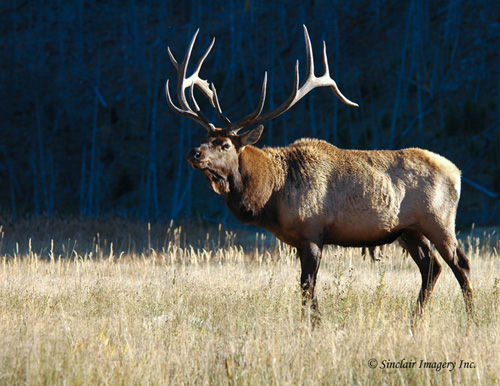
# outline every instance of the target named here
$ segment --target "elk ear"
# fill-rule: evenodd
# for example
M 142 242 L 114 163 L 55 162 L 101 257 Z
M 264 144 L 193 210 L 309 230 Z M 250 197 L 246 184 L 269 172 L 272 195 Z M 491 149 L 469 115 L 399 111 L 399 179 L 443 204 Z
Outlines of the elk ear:
M 240 147 L 243 147 L 249 145 L 255 144 L 260 138 L 262 134 L 264 127 L 263 125 L 260 125 L 256 127 L 239 136 Z

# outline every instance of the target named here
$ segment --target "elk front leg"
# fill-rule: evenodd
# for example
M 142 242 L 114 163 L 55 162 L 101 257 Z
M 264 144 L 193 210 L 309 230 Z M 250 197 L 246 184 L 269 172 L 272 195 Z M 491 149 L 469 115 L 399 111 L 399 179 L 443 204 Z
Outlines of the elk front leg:
M 300 257 L 301 267 L 301 279 L 302 301 L 303 309 L 302 307 L 303 316 L 309 307 L 315 320 L 319 320 L 319 314 L 316 296 L 314 292 L 315 288 L 317 274 L 320 263 L 322 252 L 322 246 L 312 242 L 307 242 L 297 249 L 299 259 Z

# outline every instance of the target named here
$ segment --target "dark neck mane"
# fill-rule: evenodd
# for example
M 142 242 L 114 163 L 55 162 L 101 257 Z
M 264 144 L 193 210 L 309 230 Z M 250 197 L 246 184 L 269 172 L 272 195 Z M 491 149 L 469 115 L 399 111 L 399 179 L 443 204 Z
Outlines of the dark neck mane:
M 279 162 L 267 152 L 261 149 L 251 146 L 247 146 L 239 155 L 239 168 L 229 178 L 230 191 L 226 196 L 227 205 L 231 212 L 241 221 L 247 223 L 253 223 L 257 224 L 271 215 L 273 204 L 272 196 L 277 186 L 277 176 L 279 176 Z

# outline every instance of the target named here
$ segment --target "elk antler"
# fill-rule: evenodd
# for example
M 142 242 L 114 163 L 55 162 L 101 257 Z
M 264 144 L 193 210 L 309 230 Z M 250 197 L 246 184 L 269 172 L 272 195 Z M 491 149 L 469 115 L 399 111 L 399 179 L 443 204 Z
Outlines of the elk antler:
M 243 128 L 248 125 L 261 123 L 275 118 L 287 111 L 309 92 L 315 88 L 329 86 L 341 101 L 346 104 L 351 106 L 358 107 L 358 105 L 345 97 L 340 91 L 335 81 L 330 76 L 325 42 L 323 40 L 323 63 L 325 70 L 324 74 L 320 77 L 316 77 L 314 73 L 314 61 L 311 43 L 307 28 L 303 24 L 304 32 L 304 36 L 306 45 L 307 63 L 307 76 L 303 85 L 299 87 L 299 61 L 296 61 L 294 81 L 292 92 L 288 99 L 274 110 L 261 116 L 261 114 L 264 104 L 266 95 L 267 71 L 265 74 L 261 92 L 261 96 L 255 111 L 244 118 L 232 124 L 231 129 L 236 133 Z M 213 98 L 216 99 L 216 93 Z
M 318 78 L 314 73 L 314 61 L 311 42 L 306 26 L 303 25 L 306 48 L 307 62 L 307 78 L 299 88 L 299 61 L 296 62 L 293 88 L 290 97 L 274 110 L 261 116 L 265 102 L 267 83 L 267 72 L 265 72 L 261 90 L 261 94 L 256 110 L 233 124 L 222 112 L 215 87 L 213 83 L 209 85 L 207 81 L 200 78 L 199 74 L 202 64 L 210 52 L 215 42 L 215 37 L 207 50 L 200 60 L 195 71 L 190 77 L 186 78 L 186 72 L 191 53 L 199 30 L 197 30 L 190 43 L 183 62 L 179 65 L 168 47 L 168 54 L 178 73 L 177 96 L 180 108 L 174 105 L 171 99 L 169 91 L 169 79 L 166 83 L 166 95 L 168 104 L 172 110 L 194 120 L 202 125 L 210 132 L 216 129 L 202 113 L 194 97 L 194 89 L 195 85 L 207 96 L 211 104 L 216 110 L 219 117 L 228 129 L 236 133 L 248 125 L 261 123 L 275 118 L 287 111 L 308 93 L 315 88 L 322 87 L 331 87 L 333 91 L 342 102 L 351 106 L 358 107 L 358 105 L 345 97 L 340 91 L 336 83 L 330 76 L 325 42 L 323 40 L 323 63 L 325 70 L 324 74 Z M 186 88 L 190 88 L 189 96 L 194 109 L 190 107 L 186 99 L 185 92 Z
M 213 38 L 211 43 L 204 55 L 200 59 L 195 70 L 192 75 L 186 78 L 186 73 L 192 50 L 199 32 L 199 28 L 194 35 L 187 49 L 183 62 L 179 65 L 168 46 L 168 54 L 172 63 L 176 69 L 177 73 L 177 97 L 180 108 L 175 105 L 172 101 L 169 90 L 169 80 L 168 78 L 165 87 L 166 97 L 168 105 L 174 112 L 187 117 L 197 122 L 210 131 L 215 129 L 214 125 L 208 121 L 201 111 L 194 97 L 194 86 L 196 85 L 209 100 L 211 104 L 215 107 L 214 102 L 214 94 L 209 85 L 208 81 L 204 80 L 198 76 L 204 61 L 209 54 L 215 42 L 215 38 Z M 191 107 L 186 99 L 185 90 L 189 87 L 189 95 L 193 108 Z

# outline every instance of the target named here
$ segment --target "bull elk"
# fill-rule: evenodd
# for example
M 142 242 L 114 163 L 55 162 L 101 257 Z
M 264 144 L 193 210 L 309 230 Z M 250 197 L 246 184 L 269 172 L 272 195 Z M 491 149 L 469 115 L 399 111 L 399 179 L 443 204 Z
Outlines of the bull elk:
M 302 302 L 317 312 L 317 300 L 314 292 L 323 246 L 329 244 L 350 247 L 374 246 L 390 243 L 399 237 L 420 270 L 422 282 L 415 313 L 419 314 L 430 295 L 442 268 L 431 252 L 431 242 L 452 270 L 462 290 L 468 314 L 472 313 L 472 290 L 469 279 L 470 271 L 469 261 L 458 245 L 455 233 L 455 219 L 460 193 L 460 171 L 453 163 L 438 154 L 418 148 L 364 151 L 340 149 L 322 140 L 304 138 L 284 147 L 272 147 L 258 148 L 253 146 L 262 135 L 264 122 L 277 117 L 286 112 L 314 88 L 329 87 L 344 104 L 358 106 L 343 95 L 334 80 L 330 77 L 325 43 L 323 41 L 323 64 L 325 71 L 322 76 L 316 77 L 312 48 L 307 29 L 304 25 L 304 32 L 307 60 L 307 76 L 301 86 L 299 80 L 299 61 L 296 62 L 292 92 L 286 101 L 272 111 L 262 114 L 266 96 L 267 73 L 264 74 L 260 97 L 255 111 L 233 123 L 222 111 L 214 84 L 200 78 L 200 70 L 215 42 L 215 38 L 199 61 L 193 73 L 187 77 L 187 67 L 199 30 L 194 34 L 183 60 L 180 64 L 168 48 L 168 54 L 177 72 L 177 106 L 172 102 L 168 79 L 165 86 L 167 103 L 173 111 L 197 122 L 207 130 L 208 137 L 187 155 L 188 162 L 203 173 L 216 193 L 223 196 L 229 209 L 240 222 L 259 226 L 271 232 L 279 239 L 296 248 L 301 265 Z M 194 94 L 195 85 L 207 98 L 226 128 L 216 128 L 201 111 Z M 242 133 L 238 132 L 252 125 L 258 125 Z

